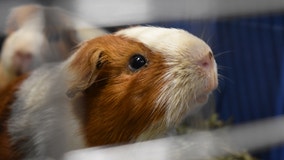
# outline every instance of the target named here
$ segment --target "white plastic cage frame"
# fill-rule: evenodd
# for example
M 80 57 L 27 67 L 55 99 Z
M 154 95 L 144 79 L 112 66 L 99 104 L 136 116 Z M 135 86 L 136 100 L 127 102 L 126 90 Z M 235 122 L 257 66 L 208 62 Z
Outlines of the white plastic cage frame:
M 91 23 L 97 26 L 105 27 L 149 23 L 158 21 L 177 20 L 183 20 L 214 19 L 226 17 L 245 16 L 245 15 L 262 14 L 276 12 L 280 12 L 284 10 L 284 0 L 208 0 L 174 0 L 176 1 L 168 0 L 126 0 L 122 1 L 114 0 L 98 0 L 94 1 L 90 0 L 68 0 L 70 1 L 56 0 L 47 1 L 41 0 L 18 0 L 10 1 L 6 0 L 0 2 L 0 15 L 0 29 L 2 29 L 6 18 L 10 9 L 15 6 L 23 4 L 36 3 L 53 6 L 57 6 L 68 10 Z
M 284 143 L 284 117 L 277 117 L 249 123 L 231 127 L 227 127 L 211 131 L 202 131 L 180 136 L 176 136 L 159 139 L 131 144 L 118 146 L 100 147 L 90 148 L 68 152 L 64 156 L 63 160 L 138 160 L 208 160 L 217 157 L 225 156 L 233 152 L 238 152 L 253 151 L 273 146 L 279 145 Z

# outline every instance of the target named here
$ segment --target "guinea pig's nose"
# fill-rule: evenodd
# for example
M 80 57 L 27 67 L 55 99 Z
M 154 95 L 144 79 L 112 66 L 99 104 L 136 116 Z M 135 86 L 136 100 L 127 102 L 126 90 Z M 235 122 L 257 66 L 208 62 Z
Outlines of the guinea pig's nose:
M 213 67 L 214 59 L 212 52 L 210 52 L 207 54 L 199 60 L 198 65 L 205 69 L 209 69 Z

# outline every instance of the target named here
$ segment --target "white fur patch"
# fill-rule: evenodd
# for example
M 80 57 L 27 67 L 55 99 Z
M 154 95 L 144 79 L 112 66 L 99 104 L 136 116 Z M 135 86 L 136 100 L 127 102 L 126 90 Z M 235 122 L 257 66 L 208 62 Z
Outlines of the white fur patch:
M 8 122 L 8 131 L 12 138 L 13 143 L 23 139 L 28 139 L 22 142 L 19 149 L 29 154 L 24 158 L 34 158 L 41 159 L 48 158 L 59 159 L 64 153 L 68 151 L 85 147 L 83 137 L 80 132 L 80 125 L 76 117 L 72 111 L 72 107 L 69 101 L 65 95 L 66 90 L 66 86 L 64 82 L 64 72 L 61 72 L 62 68 L 56 64 L 50 64 L 44 66 L 32 73 L 32 75 L 25 81 L 23 83 L 20 89 L 16 94 L 17 100 L 13 103 L 11 116 Z
M 206 53 L 207 54 L 211 49 L 205 42 L 191 34 L 183 30 L 179 29 L 171 28 L 149 27 L 134 27 L 119 31 L 115 34 L 127 37 L 137 41 L 141 42 L 153 51 L 163 53 L 166 57 L 185 56 L 189 56 L 193 58 L 199 58 Z M 196 54 L 188 54 L 192 52 Z

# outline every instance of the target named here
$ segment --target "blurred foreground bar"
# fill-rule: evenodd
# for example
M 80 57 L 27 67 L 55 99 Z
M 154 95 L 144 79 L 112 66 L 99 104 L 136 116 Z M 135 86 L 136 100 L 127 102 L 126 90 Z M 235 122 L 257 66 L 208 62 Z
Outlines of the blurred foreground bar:
M 50 6 L 57 6 L 66 9 L 93 24 L 97 26 L 101 26 L 105 27 L 148 23 L 160 21 L 185 20 L 213 19 L 227 17 L 243 16 L 272 13 L 284 11 L 284 0 L 174 0 L 176 1 L 168 0 L 126 0 L 122 1 L 112 0 L 98 0 L 94 1 L 90 0 L 68 0 L 70 1 L 56 0 L 48 1 L 42 0 L 18 0 L 10 1 L 6 0 L 0 2 L 1 10 L 0 9 L 1 17 L 1 21 L 2 23 L 10 8 L 20 5 L 30 3 L 37 3 Z
M 94 1 L 90 0 L 73 0 L 73 11 L 77 14 L 91 22 L 99 26 L 115 26 L 148 23 L 160 21 L 185 20 L 189 20 L 212 19 L 236 16 L 242 16 L 271 13 L 284 11 L 284 0 L 220 0 L 174 0 L 176 1 L 168 0 L 127 0 L 123 1 L 107 0 L 98 0 Z
M 64 160 L 82 160 L 80 159 L 89 160 L 93 159 L 100 160 L 146 160 L 188 160 L 207 159 L 226 155 L 235 152 L 252 151 L 282 144 L 284 143 L 284 117 L 279 117 L 250 123 L 232 127 L 224 128 L 213 131 L 196 132 L 191 134 L 180 136 L 164 138 L 155 140 L 113 147 L 92 148 L 74 151 L 70 152 L 65 155 Z

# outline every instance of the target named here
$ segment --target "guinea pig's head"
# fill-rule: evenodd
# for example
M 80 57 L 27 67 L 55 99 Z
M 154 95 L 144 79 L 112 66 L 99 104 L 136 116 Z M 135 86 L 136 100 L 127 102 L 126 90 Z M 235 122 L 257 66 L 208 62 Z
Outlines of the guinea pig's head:
M 133 141 L 146 140 L 162 134 L 169 128 L 174 126 L 180 122 L 190 110 L 205 103 L 209 95 L 217 86 L 217 73 L 216 64 L 210 47 L 203 41 L 184 30 L 153 27 L 143 27 L 139 26 L 122 30 L 112 35 L 107 35 L 82 43 L 78 50 L 66 63 L 67 69 L 70 74 L 67 94 L 70 98 L 80 97 L 81 103 L 75 107 L 83 109 L 82 120 L 87 141 L 90 146 Z
M 8 36 L 5 41 L 3 45 L 1 56 L 1 62 L 5 71 L 9 74 L 15 76 L 22 75 L 20 74 L 26 73 L 40 66 L 45 60 L 44 56 L 51 53 L 50 52 L 49 47 L 46 39 L 42 33 L 35 30 L 33 30 L 19 29 Z
M 38 5 L 23 5 L 12 9 L 8 17 L 6 24 L 6 31 L 7 37 L 3 45 L 1 58 L 1 62 L 5 71 L 6 71 L 9 76 L 17 76 L 30 71 L 40 66 L 43 62 L 47 61 L 47 57 L 52 53 L 48 44 L 47 39 L 43 33 L 44 23 L 44 17 L 43 8 Z

